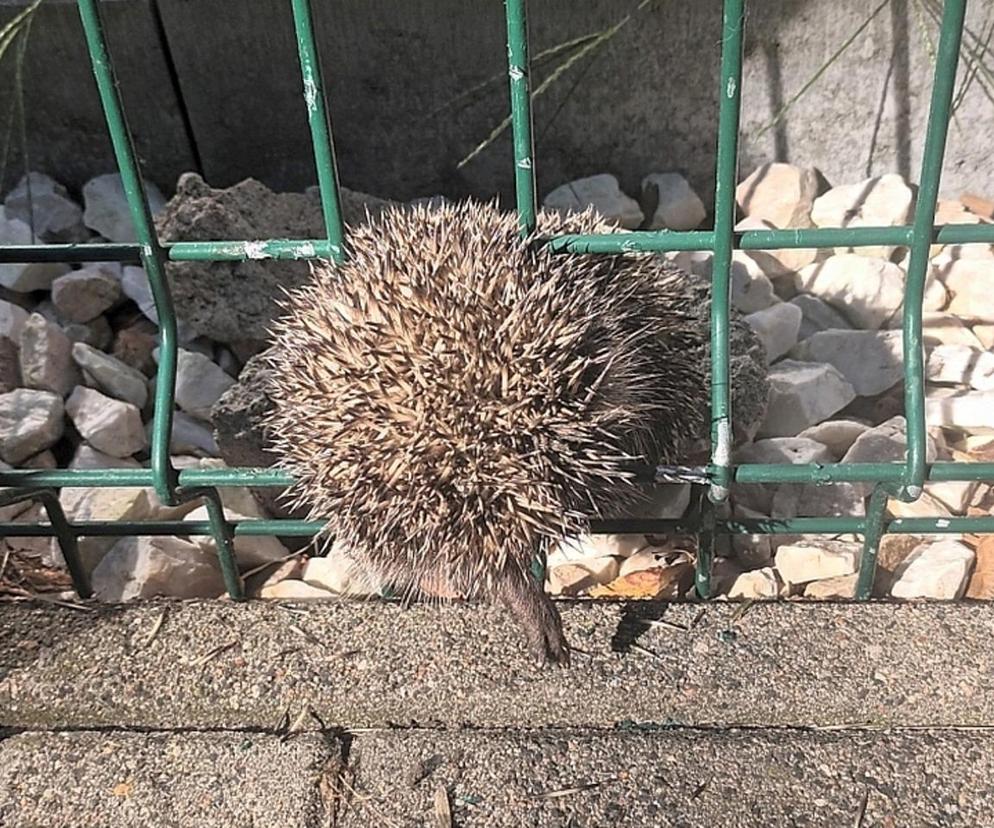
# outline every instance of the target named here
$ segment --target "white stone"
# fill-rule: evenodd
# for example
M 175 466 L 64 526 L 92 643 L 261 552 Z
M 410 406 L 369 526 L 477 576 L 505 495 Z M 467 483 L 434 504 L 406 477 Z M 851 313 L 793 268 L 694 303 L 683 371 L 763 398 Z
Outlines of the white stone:
M 776 437 L 758 440 L 753 443 L 746 444 L 735 450 L 735 463 L 784 464 L 807 464 L 832 462 L 834 458 L 828 447 L 817 440 L 800 437 Z
M 548 569 L 547 580 L 547 590 L 550 594 L 575 596 L 593 587 L 609 583 L 619 576 L 619 564 L 617 558 L 608 556 L 602 557 L 588 557 L 579 562 L 569 563 L 562 563 Z
M 772 280 L 782 279 L 793 276 L 800 269 L 814 262 L 819 257 L 819 251 L 814 248 L 784 248 L 782 249 L 746 250 L 747 255 L 754 259 L 764 273 Z M 777 229 L 773 223 L 762 219 L 747 216 L 735 224 L 736 231 L 761 230 L 772 230 Z
M 132 458 L 118 458 L 100 451 L 85 443 L 81 443 L 76 450 L 72 459 L 69 464 L 69 469 L 83 469 L 126 468 L 136 469 L 141 468 L 141 464 Z
M 19 361 L 22 380 L 25 387 L 49 391 L 64 396 L 75 386 L 79 379 L 79 374 L 71 356 L 72 343 L 60 328 L 37 313 L 33 313 L 23 324 L 19 344 Z
M 152 499 L 153 489 L 140 487 L 112 487 L 84 488 L 66 487 L 61 490 L 59 499 L 68 519 L 73 522 L 104 521 L 143 521 L 156 517 Z M 83 568 L 91 573 L 117 541 L 114 537 L 84 536 L 78 540 L 78 549 Z M 81 461 L 88 464 L 101 461 L 92 456 L 84 456 Z M 96 466 L 88 465 L 83 468 L 104 467 L 128 468 L 130 466 Z
M 249 488 L 238 486 L 224 486 L 217 489 L 226 511 L 253 519 L 269 517 L 260 506 Z M 213 470 L 228 469 L 227 463 L 218 458 L 208 458 L 192 457 L 173 457 L 172 461 L 175 468 L 196 468 L 204 470 Z
M 78 385 L 66 403 L 66 410 L 80 434 L 96 449 L 116 457 L 126 457 L 146 448 L 147 443 L 139 409 L 132 404 L 113 399 L 95 390 Z
M 224 591 L 224 584 L 217 564 L 209 555 L 195 545 L 174 537 L 155 537 L 125 538 L 116 543 L 95 568 L 92 574 L 92 582 L 97 598 L 109 602 L 121 602 L 158 596 L 214 598 Z
M 747 315 L 745 319 L 761 341 L 765 349 L 768 363 L 771 363 L 786 353 L 797 343 L 802 317 L 802 311 L 797 305 L 781 302 L 770 307 Z
M 972 327 L 972 333 L 980 343 L 983 348 L 989 350 L 994 349 L 994 324 L 977 324 Z
M 904 416 L 897 415 L 875 427 L 867 430 L 857 438 L 842 458 L 842 463 L 869 463 L 904 462 L 907 449 L 907 425 Z M 936 462 L 937 448 L 934 440 L 930 435 L 926 435 L 926 459 L 928 463 Z M 867 483 L 854 484 L 865 496 L 872 492 L 872 484 Z
M 18 219 L 33 227 L 36 236 L 47 242 L 82 242 L 89 236 L 82 222 L 82 208 L 70 199 L 64 187 L 48 176 L 37 172 L 31 172 L 22 178 L 17 186 L 8 193 L 3 203 L 7 217 Z
M 137 242 L 135 231 L 120 175 L 116 173 L 95 176 L 84 184 L 82 192 L 85 207 L 83 218 L 84 224 L 111 242 Z M 145 190 L 150 210 L 153 215 L 161 211 L 165 204 L 165 200 L 157 187 L 146 180 Z
M 336 594 L 300 580 L 288 579 L 264 586 L 259 593 L 259 597 L 265 599 L 301 600 L 328 599 L 335 597 Z
M 815 200 L 812 207 L 811 218 L 814 224 L 820 227 L 867 227 L 903 225 L 908 221 L 914 197 L 912 190 L 900 175 L 889 174 L 880 177 L 867 179 L 855 184 L 845 185 L 832 188 Z M 856 248 L 835 248 L 841 253 L 851 250 L 861 255 L 889 258 L 895 249 L 892 245 Z
M 887 510 L 892 517 L 901 519 L 912 518 L 949 517 L 951 513 L 946 506 L 927 492 L 923 492 L 916 500 L 907 502 L 894 498 L 888 500 Z
M 955 345 L 941 345 L 932 349 L 928 356 L 926 368 L 926 376 L 929 381 L 967 386 L 979 391 L 994 390 L 994 353 L 977 349 Z
M 923 337 L 926 347 L 941 345 L 963 346 L 983 350 L 990 346 L 985 346 L 975 333 L 964 322 L 962 318 L 946 311 L 924 311 L 923 316 Z M 890 328 L 900 328 L 903 323 L 902 316 L 898 314 L 887 323 Z
M 652 173 L 643 179 L 641 185 L 643 206 L 656 205 L 650 221 L 649 229 L 667 229 L 679 231 L 688 231 L 699 227 L 706 217 L 706 210 L 702 201 L 690 186 L 689 182 L 680 173 Z
M 816 332 L 833 329 L 848 329 L 852 327 L 846 318 L 824 301 L 814 296 L 802 293 L 790 299 L 789 304 L 795 305 L 802 310 L 802 320 L 799 327 L 798 338 L 801 342 Z
M 55 279 L 52 284 L 52 301 L 61 319 L 78 323 L 89 322 L 114 306 L 121 296 L 121 288 L 119 280 L 109 271 L 105 270 L 99 265 L 93 265 L 88 267 L 65 274 Z
M 857 572 L 861 551 L 859 545 L 840 542 L 824 542 L 820 544 L 812 543 L 784 545 L 777 549 L 775 556 L 776 569 L 784 581 L 795 584 L 802 584 Z
M 821 443 L 828 448 L 830 455 L 838 461 L 849 449 L 858 437 L 870 429 L 871 425 L 854 420 L 841 419 L 839 420 L 830 420 L 810 427 L 801 432 L 797 437 L 813 440 Z
M 793 277 L 797 290 L 814 295 L 822 299 L 843 315 L 857 328 L 875 329 L 883 327 L 902 305 L 905 286 L 905 273 L 899 266 L 887 261 L 851 254 L 833 256 L 803 268 Z
M 925 483 L 925 494 L 931 497 L 955 515 L 965 515 L 972 498 L 979 486 L 979 481 L 942 481 Z
M 338 595 L 367 596 L 379 594 L 384 586 L 376 576 L 363 570 L 353 557 L 349 555 L 342 544 L 337 541 L 329 547 L 326 555 L 308 559 L 304 565 L 301 579 L 311 585 Z
M 0 336 L 9 339 L 15 344 L 19 343 L 20 335 L 24 324 L 29 317 L 29 313 L 20 306 L 0 299 Z
M 236 560 L 240 568 L 245 569 L 283 559 L 289 554 L 285 546 L 275 537 L 266 535 L 236 535 L 234 539 L 234 549 Z M 190 535 L 190 541 L 204 550 L 216 555 L 217 547 L 213 536 L 209 535 Z M 201 505 L 188 512 L 184 519 L 189 522 L 204 522 L 209 520 L 207 505 Z M 238 514 L 229 509 L 224 509 L 226 520 L 235 523 L 252 519 L 248 516 Z
M 547 194 L 542 202 L 544 208 L 561 212 L 581 212 L 592 206 L 607 221 L 628 229 L 638 228 L 642 224 L 644 216 L 637 202 L 621 191 L 619 183 L 615 176 L 608 174 L 601 174 L 575 180 L 556 188 Z
M 28 510 L 32 506 L 32 501 L 28 500 L 21 500 L 0 507 L 0 521 L 7 522 L 12 521 L 14 518 Z M 11 471 L 13 467 L 0 459 L 0 471 Z M 9 487 L 0 487 L 0 495 L 9 491 Z
M 857 572 L 853 574 L 838 576 L 808 583 L 804 591 L 804 597 L 819 600 L 831 600 L 838 599 L 845 600 L 854 598 L 858 577 Z
M 208 357 L 200 353 L 182 348 L 178 349 L 176 386 L 175 399 L 180 408 L 191 416 L 209 422 L 213 406 L 226 390 L 235 383 L 235 379 L 226 373 Z M 155 349 L 154 355 L 158 361 L 159 350 Z
M 115 398 L 132 404 L 141 409 L 146 405 L 148 398 L 148 385 L 146 376 L 112 356 L 83 343 L 75 343 L 72 348 L 72 356 L 76 363 L 99 390 Z
M 45 391 L 26 389 L 16 389 L 0 396 L 0 456 L 5 461 L 15 465 L 55 444 L 62 435 L 64 427 L 64 408 L 61 396 Z
M 902 332 L 898 330 L 872 331 L 847 331 L 829 330 L 816 333 L 794 347 L 789 354 L 793 360 L 832 365 L 842 374 L 858 395 L 873 396 L 889 389 L 902 379 L 903 371 Z
M 969 391 L 950 395 L 930 394 L 926 399 L 926 420 L 930 426 L 956 427 L 965 429 L 986 428 L 994 427 L 994 391 Z
M 0 263 L 0 285 L 20 293 L 49 289 L 54 279 L 70 270 L 68 265 L 60 263 Z M 32 236 L 30 227 L 22 221 L 7 216 L 4 209 L 0 209 L 0 246 L 11 245 L 29 245 L 38 243 L 38 239 Z
M 649 545 L 643 534 L 586 534 L 581 536 L 568 538 L 555 545 L 550 551 L 547 557 L 547 566 L 551 567 L 566 563 L 582 562 L 586 559 L 608 557 L 627 557 Z
M 850 403 L 857 396 L 852 386 L 833 365 L 783 360 L 773 367 L 769 375 L 770 393 L 769 403 L 764 420 L 757 434 L 764 437 L 783 436 L 794 436 L 803 429 L 827 419 Z
M 671 565 L 672 551 L 664 549 L 656 549 L 649 547 L 637 552 L 622 561 L 617 570 L 617 577 L 624 577 L 633 573 L 659 567 L 665 568 Z
M 732 255 L 730 271 L 731 289 L 731 299 L 733 307 L 742 313 L 749 314 L 769 307 L 777 302 L 772 283 L 755 260 L 742 251 L 735 251 Z
M 822 185 L 821 175 L 815 168 L 804 168 L 781 162 L 762 164 L 736 187 L 736 200 L 743 215 L 768 221 L 777 228 L 802 228 L 811 226 L 811 214 L 814 202 Z
M 940 199 L 937 204 L 934 220 L 934 225 L 959 224 L 977 224 L 983 221 L 980 216 L 970 211 L 959 200 L 946 200 Z M 938 243 L 931 245 L 929 251 L 929 257 L 934 258 L 942 252 L 944 246 Z
M 731 535 L 732 550 L 737 561 L 746 569 L 753 569 L 767 567 L 772 564 L 774 547 L 771 541 L 774 536 L 767 534 L 736 534 Z M 768 514 L 751 509 L 736 502 L 735 507 L 735 517 L 739 519 L 750 519 L 769 520 Z
M 957 540 L 943 540 L 936 542 L 927 542 L 917 547 L 908 555 L 897 569 L 891 589 L 891 595 L 896 598 L 907 599 L 923 598 L 953 600 L 961 598 L 967 587 L 975 559 L 974 551 Z
M 727 594 L 729 599 L 754 600 L 774 599 L 779 596 L 781 584 L 775 570 L 769 566 L 758 569 L 744 572 L 735 579 Z
M 939 276 L 952 296 L 947 309 L 951 313 L 988 322 L 994 322 L 994 259 L 960 259 L 939 270 Z

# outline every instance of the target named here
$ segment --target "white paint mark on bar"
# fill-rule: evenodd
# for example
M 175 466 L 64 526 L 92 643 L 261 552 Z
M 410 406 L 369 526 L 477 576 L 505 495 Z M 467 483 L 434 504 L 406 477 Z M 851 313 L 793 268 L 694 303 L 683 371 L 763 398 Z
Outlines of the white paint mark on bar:
M 244 244 L 244 253 L 248 259 L 257 260 L 272 258 L 272 256 L 265 250 L 266 244 L 264 241 L 246 241 Z

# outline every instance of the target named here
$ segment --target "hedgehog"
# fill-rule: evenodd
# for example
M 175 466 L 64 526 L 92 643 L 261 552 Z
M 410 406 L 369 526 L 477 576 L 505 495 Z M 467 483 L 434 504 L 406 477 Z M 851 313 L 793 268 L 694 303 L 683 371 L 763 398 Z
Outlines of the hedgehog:
M 554 544 L 587 531 L 591 519 L 614 517 L 636 509 L 645 492 L 636 482 L 640 465 L 677 462 L 707 432 L 707 285 L 688 291 L 689 275 L 652 254 L 595 255 L 554 252 L 541 242 L 551 235 L 619 232 L 593 212 L 565 214 L 540 211 L 534 235 L 522 239 L 515 214 L 501 211 L 496 203 L 464 202 L 433 206 L 397 206 L 349 230 L 347 261 L 313 265 L 311 281 L 285 293 L 268 355 L 271 410 L 266 423 L 280 465 L 296 479 L 287 497 L 312 518 L 327 521 L 321 536 L 343 544 L 360 567 L 407 594 L 427 583 L 445 583 L 456 595 L 503 603 L 524 631 L 530 651 L 541 662 L 568 663 L 569 650 L 557 611 L 534 573 Z

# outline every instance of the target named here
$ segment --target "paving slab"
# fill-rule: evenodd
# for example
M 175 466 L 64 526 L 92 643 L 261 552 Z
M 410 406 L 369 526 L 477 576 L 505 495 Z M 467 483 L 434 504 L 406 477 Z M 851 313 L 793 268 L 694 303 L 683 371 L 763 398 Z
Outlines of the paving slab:
M 436 825 L 431 819 L 434 797 L 443 790 L 456 826 L 467 827 L 537 826 L 563 828 L 678 826 L 741 826 L 829 828 L 925 828 L 990 825 L 994 806 L 994 738 L 989 733 L 917 731 L 880 732 L 710 731 L 680 729 L 667 732 L 593 733 L 479 733 L 383 732 L 358 736 L 349 755 L 358 772 L 352 784 L 355 794 L 337 823 L 345 828 L 379 825 L 398 827 Z
M 330 794 L 339 768 L 340 748 L 318 734 L 303 734 L 282 741 L 278 736 L 250 733 L 29 732 L 0 740 L 0 824 L 7 828 L 70 826 L 155 828 L 172 826 L 215 826 L 222 828 L 317 828 L 329 820 L 336 801 Z
M 566 632 L 575 649 L 571 668 L 537 668 L 527 657 L 518 630 L 500 609 L 476 605 L 409 608 L 381 602 L 276 603 L 272 602 L 176 601 L 80 609 L 18 603 L 0 604 L 0 725 L 59 729 L 105 727 L 272 728 L 287 715 L 294 720 L 309 708 L 325 727 L 612 727 L 627 722 L 697 725 L 949 726 L 994 724 L 994 607 L 990 604 L 757 604 L 753 606 L 577 603 L 563 607 Z

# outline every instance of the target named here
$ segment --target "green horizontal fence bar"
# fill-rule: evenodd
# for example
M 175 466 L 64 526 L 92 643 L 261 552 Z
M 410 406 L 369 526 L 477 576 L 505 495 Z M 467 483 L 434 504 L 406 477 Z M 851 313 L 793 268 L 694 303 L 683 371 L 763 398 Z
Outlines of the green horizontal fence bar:
M 862 482 L 901 482 L 904 466 L 899 463 L 839 463 L 822 465 L 750 464 L 731 466 L 734 482 L 743 484 L 812 483 L 819 485 Z M 153 486 L 154 476 L 150 469 L 61 469 L 49 470 L 14 469 L 0 471 L 0 486 L 26 486 L 52 488 L 71 487 L 105 488 L 119 486 Z M 184 487 L 287 487 L 293 483 L 293 477 L 285 472 L 267 468 L 232 468 L 228 469 L 187 469 L 179 471 L 179 484 Z M 994 463 L 942 462 L 926 466 L 926 479 L 931 482 L 974 481 L 994 481 Z M 638 476 L 642 481 L 651 482 L 653 478 L 651 470 Z
M 910 225 L 887 227 L 835 228 L 809 228 L 794 230 L 758 230 L 734 231 L 735 247 L 742 250 L 762 250 L 827 247 L 905 246 L 911 243 L 913 229 Z M 294 259 L 331 258 L 331 248 L 327 239 L 178 242 L 162 244 L 164 252 L 171 261 L 242 261 L 250 259 Z M 708 251 L 714 248 L 714 232 L 702 231 L 639 231 L 586 236 L 564 235 L 547 240 L 548 247 L 555 252 L 590 253 Z M 49 244 L 0 246 L 0 263 L 112 261 L 140 262 L 141 247 L 137 244 L 102 243 L 98 244 Z M 994 224 L 952 224 L 932 226 L 929 237 L 933 244 L 994 244 Z
M 867 519 L 850 517 L 804 517 L 787 519 L 715 520 L 714 532 L 727 535 L 776 534 L 803 534 L 826 535 L 864 533 Z M 136 536 L 187 535 L 208 536 L 214 534 L 210 521 L 93 521 L 67 523 L 76 536 Z M 994 533 L 994 516 L 950 518 L 936 516 L 885 520 L 882 525 L 888 534 L 935 534 Z M 227 523 L 235 537 L 258 536 L 309 537 L 319 533 L 324 526 L 324 521 L 261 519 Z M 699 530 L 697 522 L 657 519 L 594 520 L 591 527 L 595 533 L 693 534 Z M 30 524 L 3 522 L 0 526 L 0 537 L 36 537 L 55 536 L 57 532 L 50 523 Z

